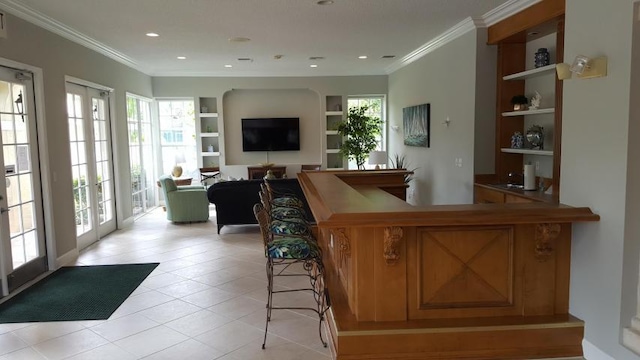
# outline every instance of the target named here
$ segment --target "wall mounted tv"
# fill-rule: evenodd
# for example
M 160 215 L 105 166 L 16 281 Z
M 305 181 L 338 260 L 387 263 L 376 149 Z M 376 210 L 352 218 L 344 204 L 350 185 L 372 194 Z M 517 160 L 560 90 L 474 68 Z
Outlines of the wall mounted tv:
M 291 151 L 300 150 L 300 145 L 299 118 L 244 118 L 242 121 L 242 139 L 243 151 L 247 152 L 252 151 Z

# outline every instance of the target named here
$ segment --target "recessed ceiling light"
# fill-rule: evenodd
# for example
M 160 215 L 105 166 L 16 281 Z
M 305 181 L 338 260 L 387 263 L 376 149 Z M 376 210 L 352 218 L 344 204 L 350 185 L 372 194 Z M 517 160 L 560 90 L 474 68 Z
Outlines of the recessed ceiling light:
M 158 37 L 159 35 L 159 34 L 151 32 L 150 33 L 146 33 L 146 36 L 151 37 Z
M 316 68 L 319 66 L 316 64 L 311 64 L 310 67 L 312 68 Z
M 308 58 L 310 59 L 308 60 L 324 60 L 325 58 L 321 56 L 313 56 Z
M 233 37 L 228 39 L 229 42 L 249 42 L 251 39 L 244 37 Z
M 178 56 L 177 59 L 181 60 L 185 60 L 187 58 L 184 56 Z
M 224 65 L 225 68 L 232 68 L 233 66 L 229 64 Z
M 357 58 L 361 59 L 365 59 L 369 58 L 365 55 L 361 55 L 363 56 L 360 56 Z
M 317 1 L 317 4 L 320 5 L 330 5 L 334 3 L 334 1 L 332 0 L 321 0 Z
M 392 59 L 396 57 L 395 55 L 385 55 L 380 58 L 384 59 Z

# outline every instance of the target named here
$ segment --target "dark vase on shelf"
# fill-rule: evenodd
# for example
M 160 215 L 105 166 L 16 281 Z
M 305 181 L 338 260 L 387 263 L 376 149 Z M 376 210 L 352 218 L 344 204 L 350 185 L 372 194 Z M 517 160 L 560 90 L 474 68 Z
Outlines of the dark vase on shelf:
M 546 66 L 550 64 L 550 55 L 547 49 L 545 48 L 539 48 L 537 52 L 535 54 L 535 68 Z

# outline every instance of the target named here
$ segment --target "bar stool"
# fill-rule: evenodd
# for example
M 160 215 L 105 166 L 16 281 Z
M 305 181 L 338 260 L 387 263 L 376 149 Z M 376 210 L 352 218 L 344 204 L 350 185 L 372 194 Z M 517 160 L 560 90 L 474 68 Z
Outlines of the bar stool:
M 260 228 L 267 260 L 266 269 L 268 284 L 267 313 L 264 338 L 262 348 L 265 348 L 269 324 L 272 310 L 277 309 L 296 310 L 307 310 L 315 312 L 319 318 L 319 324 L 318 331 L 321 342 L 326 348 L 327 344 L 322 337 L 322 324 L 324 320 L 324 315 L 330 305 L 323 278 L 324 268 L 322 261 L 322 253 L 315 240 L 309 236 L 289 234 L 275 234 L 272 230 L 271 222 L 273 221 L 269 213 L 262 204 L 258 203 L 252 207 Z M 312 294 L 317 307 L 279 307 L 273 305 L 273 294 L 301 291 L 308 291 Z M 281 290 L 274 290 L 274 277 L 294 277 L 296 276 L 305 276 L 309 278 L 310 287 Z M 301 264 L 304 272 L 286 272 L 294 264 Z

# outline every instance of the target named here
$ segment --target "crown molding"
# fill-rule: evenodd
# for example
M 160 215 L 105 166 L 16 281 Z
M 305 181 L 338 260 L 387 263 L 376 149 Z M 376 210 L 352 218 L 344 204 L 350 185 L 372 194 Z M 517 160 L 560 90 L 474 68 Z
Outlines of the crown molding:
M 484 27 L 484 22 L 480 19 L 475 19 L 468 17 L 448 30 L 418 48 L 386 68 L 386 73 L 388 74 L 392 73 L 409 64 L 419 59 L 441 47 L 465 34 L 470 31 L 474 30 L 479 27 Z
M 386 68 L 386 73 L 390 74 L 411 63 L 419 59 L 474 29 L 488 27 L 509 17 L 543 0 L 509 0 L 509 1 L 486 13 L 479 19 L 469 17 L 462 21 L 440 35 L 423 45 Z
M 0 0 L 0 7 L 13 15 L 47 30 L 87 48 L 95 51 L 127 66 L 147 74 L 147 70 L 142 67 L 136 61 L 122 53 L 56 20 L 49 17 L 14 0 Z
M 482 18 L 487 26 L 493 25 L 543 0 L 510 0 L 503 4 L 488 12 L 484 14 Z

